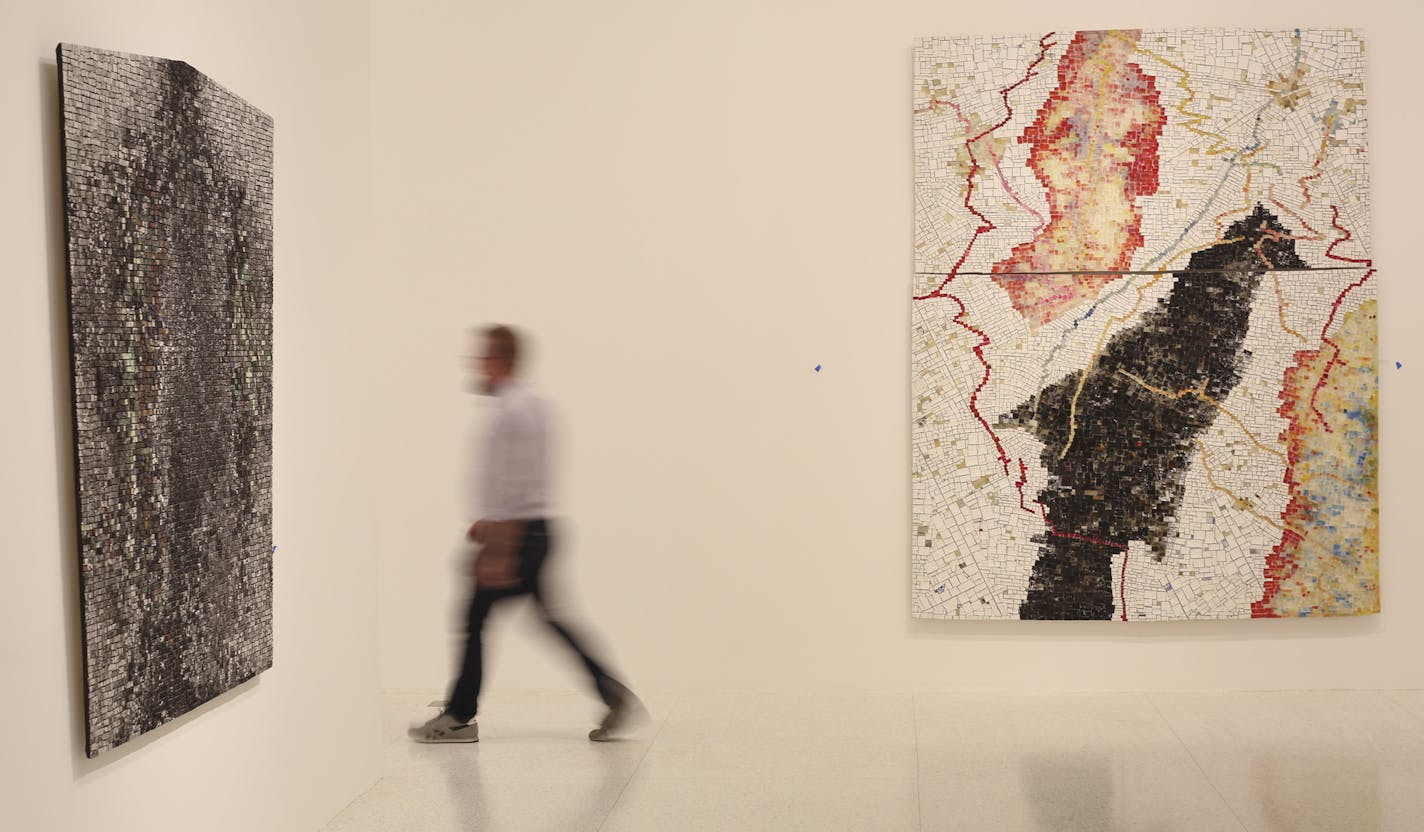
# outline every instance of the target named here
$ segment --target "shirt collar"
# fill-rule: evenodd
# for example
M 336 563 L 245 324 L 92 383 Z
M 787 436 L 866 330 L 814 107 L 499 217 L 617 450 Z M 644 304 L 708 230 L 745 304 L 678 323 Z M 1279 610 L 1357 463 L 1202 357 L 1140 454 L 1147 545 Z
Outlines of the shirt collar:
M 503 380 L 494 386 L 492 393 L 495 398 L 503 398 L 511 394 L 516 392 L 523 386 L 517 377 L 511 377 Z

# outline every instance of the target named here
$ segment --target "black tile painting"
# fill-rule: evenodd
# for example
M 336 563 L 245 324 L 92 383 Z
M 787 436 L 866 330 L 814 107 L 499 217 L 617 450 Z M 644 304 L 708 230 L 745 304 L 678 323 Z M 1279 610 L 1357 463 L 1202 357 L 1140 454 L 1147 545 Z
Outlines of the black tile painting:
M 272 666 L 272 119 L 185 63 L 63 44 L 57 48 L 60 77 L 74 407 L 75 448 L 88 754 L 93 757 L 191 710 Z
M 1073 535 L 1042 533 L 1033 538 L 1040 548 L 1019 613 L 1023 619 L 1110 619 L 1114 611 L 1112 560 L 1114 540 L 1140 540 L 1159 563 L 1165 559 L 1185 490 L 1185 475 L 1199 438 L 1220 415 L 1211 402 L 1227 400 L 1241 377 L 1242 351 L 1254 295 L 1266 269 L 1306 267 L 1295 252 L 1293 238 L 1273 215 L 1261 207 L 1228 228 L 1223 242 L 1192 254 L 1187 268 L 1174 276 L 1174 287 L 1134 325 L 1116 332 L 1090 368 L 1070 373 L 1019 406 L 999 424 L 1029 429 L 1045 446 L 1039 457 L 1050 478 L 1038 496 L 1049 528 L 1074 528 Z

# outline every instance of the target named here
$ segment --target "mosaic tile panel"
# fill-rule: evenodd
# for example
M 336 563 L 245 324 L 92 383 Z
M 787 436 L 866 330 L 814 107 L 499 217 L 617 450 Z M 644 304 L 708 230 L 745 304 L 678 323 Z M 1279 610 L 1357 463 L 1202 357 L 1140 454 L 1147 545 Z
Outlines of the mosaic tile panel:
M 1059 31 L 1026 37 L 925 38 L 916 48 L 914 104 L 916 220 L 912 361 L 912 613 L 919 617 L 1141 620 L 1355 615 L 1379 611 L 1376 272 L 1371 259 L 1363 40 L 1352 30 Z
M 184 63 L 63 44 L 57 50 L 60 78 L 87 727 L 87 753 L 92 757 L 175 718 L 272 666 L 272 119 Z

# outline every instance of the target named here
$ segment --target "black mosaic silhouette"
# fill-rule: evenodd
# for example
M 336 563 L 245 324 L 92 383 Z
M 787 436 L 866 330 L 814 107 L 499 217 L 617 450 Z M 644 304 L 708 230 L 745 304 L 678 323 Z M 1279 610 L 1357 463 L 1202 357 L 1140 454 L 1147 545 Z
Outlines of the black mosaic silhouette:
M 271 592 L 272 120 L 184 63 L 62 44 L 57 50 L 60 74 L 86 693 L 87 751 L 91 757 L 182 714 L 272 666 Z
M 1161 561 L 1184 493 L 1184 476 L 1199 436 L 1219 416 L 1217 407 L 1238 383 L 1253 295 L 1266 269 L 1305 267 L 1288 233 L 1275 216 L 1258 205 L 1250 216 L 1231 225 L 1220 244 L 1192 254 L 1187 270 L 1175 272 L 1172 291 L 1141 317 L 1139 324 L 1112 337 L 1078 389 L 1083 370 L 1066 376 L 1000 419 L 1002 425 L 1024 427 L 1046 444 L 1041 457 L 1050 479 L 1037 498 L 1044 504 L 1050 532 L 1034 539 L 1041 546 L 1019 614 L 1022 619 L 1110 619 L 1113 613 L 1111 558 L 1131 541 L 1143 541 Z

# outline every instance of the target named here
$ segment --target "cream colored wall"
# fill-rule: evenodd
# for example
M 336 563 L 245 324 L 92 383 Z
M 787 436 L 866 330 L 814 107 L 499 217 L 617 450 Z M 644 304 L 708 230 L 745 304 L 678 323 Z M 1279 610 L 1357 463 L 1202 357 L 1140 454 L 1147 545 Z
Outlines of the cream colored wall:
M 371 31 L 368 4 L 263 0 L 213 4 L 165 0 L 4 2 L 0 15 L 0 88 L 6 111 L 0 123 L 0 247 L 5 263 L 0 344 L 5 454 L 0 469 L 0 503 L 5 506 L 4 604 L 0 604 L 0 737 L 0 790 L 5 828 L 20 830 L 314 830 L 375 780 L 379 771 L 372 472 L 366 454 L 372 438 L 368 377 L 376 294 L 368 261 Z M 84 758 L 71 443 L 54 48 L 59 40 L 185 60 L 275 117 L 276 133 L 274 521 L 275 525 L 275 666 L 259 678 L 165 727 L 92 761 Z
M 585 618 L 601 631 L 633 681 L 648 686 L 1071 689 L 1424 687 L 1424 569 L 1412 529 L 1411 469 L 1419 459 L 1419 329 L 1409 317 L 1424 295 L 1410 268 L 1424 168 L 1411 157 L 1424 130 L 1415 100 L 1418 14 L 1394 3 L 1305 0 L 1285 6 L 1218 2 L 1147 5 L 1125 2 L 968 4 L 947 2 L 481 3 L 417 0 L 376 3 L 376 206 L 388 286 L 384 404 L 389 473 L 380 531 L 382 682 L 387 689 L 438 690 L 446 681 L 450 631 L 466 588 L 452 572 L 462 513 L 453 491 L 465 468 L 464 430 L 475 405 L 460 390 L 465 327 L 491 320 L 521 322 L 541 338 L 535 378 L 561 400 L 565 417 L 564 496 L 572 537 L 567 559 Z M 1385 613 L 1361 620 L 1152 624 L 916 622 L 908 617 L 908 289 L 912 266 L 911 45 L 919 35 L 1135 26 L 1362 26 L 1369 40 L 1376 255 L 1381 270 L 1383 569 Z M 494 686 L 545 688 L 573 685 L 574 673 L 516 625 L 495 636 Z

